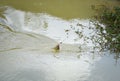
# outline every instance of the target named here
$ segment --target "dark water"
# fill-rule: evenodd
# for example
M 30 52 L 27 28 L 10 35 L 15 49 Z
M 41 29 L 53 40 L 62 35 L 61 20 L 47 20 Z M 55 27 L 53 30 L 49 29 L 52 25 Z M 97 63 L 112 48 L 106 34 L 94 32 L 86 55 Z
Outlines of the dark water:
M 120 76 L 120 60 L 118 55 L 116 59 L 115 54 L 109 52 L 109 50 L 105 52 L 99 52 L 99 47 L 98 49 L 94 49 L 95 44 L 98 45 L 97 43 L 93 43 L 91 37 L 95 36 L 96 38 L 99 37 L 94 30 L 94 25 L 90 21 L 90 17 L 95 13 L 91 10 L 90 6 L 95 4 L 97 5 L 102 4 L 117 5 L 117 2 L 110 1 L 94 0 L 54 0 L 50 1 L 46 0 L 23 0 L 19 1 L 15 0 L 0 0 L 0 6 L 1 4 L 0 11 L 0 81 L 119 81 L 120 79 L 119 74 Z M 60 42 L 63 42 L 60 45 L 60 51 L 56 53 L 53 48 Z M 79 36 L 75 32 L 77 31 L 82 32 Z M 69 18 L 69 20 L 65 20 L 62 18 Z M 90 25 L 93 29 L 88 29 Z
M 94 15 L 94 11 L 91 9 L 91 5 L 96 5 L 98 7 L 101 5 L 109 5 L 109 7 L 113 6 L 114 5 L 118 5 L 120 4 L 116 1 L 112 0 L 51 0 L 53 1 L 49 0 L 19 0 L 21 1 L 15 0 L 0 0 L 0 5 L 4 6 L 8 5 L 6 6 L 11 6 L 17 9 L 27 11 L 41 13 L 41 12 L 44 13 L 48 13 L 54 16 L 56 16 L 61 17 L 66 19 L 77 18 L 87 18 L 85 19 L 90 18 Z

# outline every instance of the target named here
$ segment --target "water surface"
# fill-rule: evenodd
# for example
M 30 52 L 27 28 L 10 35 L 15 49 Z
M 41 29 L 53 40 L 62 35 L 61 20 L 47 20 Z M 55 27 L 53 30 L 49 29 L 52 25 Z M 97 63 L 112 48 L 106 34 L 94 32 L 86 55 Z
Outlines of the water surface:
M 120 4 L 116 1 L 110 0 L 19 0 L 21 1 L 15 0 L 0 0 L 0 5 L 4 6 L 8 5 L 7 6 L 15 7 L 14 8 L 26 11 L 41 13 L 48 13 L 55 16 L 61 17 L 65 19 L 78 18 L 91 18 L 91 16 L 94 16 L 94 12 L 91 8 L 91 5 L 97 5 L 99 8 L 99 6 L 104 4 L 105 5 L 109 5 L 109 7 L 113 6 L 114 5 L 118 5 Z
M 115 54 L 108 52 L 110 51 L 103 52 L 99 52 L 99 48 L 95 49 L 94 50 L 94 46 L 99 45 L 92 39 L 100 36 L 96 34 L 94 26 L 89 19 L 93 14 L 90 7 L 91 5 L 105 3 L 101 0 L 54 0 L 50 1 L 46 0 L 23 0 L 19 1 L 15 0 L 1 0 L 0 3 L 1 7 L 0 8 L 0 81 L 119 81 L 120 79 L 119 74 L 120 76 L 120 60 L 118 59 L 116 60 Z M 60 45 L 60 51 L 56 53 L 53 49 L 58 43 L 63 42 Z M 109 5 L 115 5 L 116 2 L 109 1 Z M 68 19 L 70 20 L 65 20 Z

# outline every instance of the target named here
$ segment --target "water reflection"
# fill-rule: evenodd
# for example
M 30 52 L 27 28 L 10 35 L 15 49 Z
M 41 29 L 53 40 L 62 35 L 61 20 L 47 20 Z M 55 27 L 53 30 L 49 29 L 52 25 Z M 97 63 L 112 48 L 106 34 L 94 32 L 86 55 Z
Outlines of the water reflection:
M 120 64 L 120 60 L 118 60 L 118 63 L 119 64 L 115 65 L 115 60 L 114 60 L 112 55 L 110 56 L 109 54 L 101 56 L 99 54 L 94 55 L 94 59 L 93 60 L 93 55 L 89 53 L 82 53 L 80 58 L 78 60 L 77 56 L 80 53 L 73 53 L 69 54 L 66 52 L 62 52 L 60 53 L 55 57 L 54 58 L 52 53 L 46 54 L 41 54 L 41 52 L 39 51 L 34 52 L 29 50 L 30 51 L 24 50 L 26 51 L 11 51 L 1 54 L 0 55 L 0 80 L 3 81 L 22 81 L 42 81 L 40 80 L 45 81 L 95 81 L 93 80 L 102 81 L 109 81 L 118 80 L 120 79 L 119 77 L 120 71 L 119 73 Z
M 100 59 L 98 56 L 96 60 L 95 59 L 93 60 L 90 55 L 83 55 L 79 60 L 76 56 L 76 54 L 72 54 L 72 53 L 68 55 L 67 53 L 61 53 L 58 55 L 56 56 L 59 58 L 53 57 L 53 55 L 49 53 L 44 55 L 39 52 L 33 53 L 35 52 L 28 51 L 24 52 L 12 51 L 11 52 L 3 53 L 5 54 L 0 54 L 0 72 L 1 72 L 0 76 L 0 80 L 5 81 L 18 81 L 22 80 L 31 81 L 39 80 L 46 81 L 72 81 L 83 80 L 81 81 L 87 80 L 87 79 L 90 75 L 91 70 L 93 65 L 94 65 L 95 61 L 96 61 Z M 10 54 L 7 54 L 8 53 Z
M 102 57 L 101 60 L 100 60 L 96 62 L 94 67 L 91 71 L 91 76 L 89 77 L 89 81 L 95 81 L 93 80 L 97 81 L 95 80 L 100 81 L 111 81 L 116 80 L 116 81 L 120 80 L 119 74 L 120 75 L 119 69 L 120 65 L 120 60 L 117 61 L 117 64 L 114 58 L 113 60 L 113 56 L 115 55 L 109 55 L 109 53 L 107 54 L 106 52 L 105 56 Z

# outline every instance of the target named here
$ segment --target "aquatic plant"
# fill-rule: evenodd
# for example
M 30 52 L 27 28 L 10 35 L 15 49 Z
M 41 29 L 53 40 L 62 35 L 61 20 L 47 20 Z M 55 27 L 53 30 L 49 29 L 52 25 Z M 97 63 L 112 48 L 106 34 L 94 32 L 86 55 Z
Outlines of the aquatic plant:
M 111 52 L 120 53 L 120 8 L 119 6 L 115 6 L 112 8 L 110 8 L 106 6 L 102 6 L 100 9 L 96 9 L 97 13 L 98 14 L 94 16 L 95 21 L 94 23 L 96 27 L 97 31 L 102 36 L 102 38 L 103 36 L 106 41 L 102 40 L 105 41 L 101 44 L 103 48 L 109 49 Z

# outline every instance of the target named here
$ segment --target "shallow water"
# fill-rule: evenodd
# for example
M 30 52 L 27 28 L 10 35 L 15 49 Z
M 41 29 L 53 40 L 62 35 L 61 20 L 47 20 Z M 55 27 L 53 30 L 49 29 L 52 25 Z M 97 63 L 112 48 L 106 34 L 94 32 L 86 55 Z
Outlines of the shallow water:
M 1 1 L 0 5 L 4 5 L 6 4 L 8 6 L 1 6 L 0 9 L 0 16 L 1 14 L 0 21 L 0 81 L 119 81 L 120 79 L 119 74 L 120 76 L 120 61 L 119 59 L 115 59 L 115 54 L 108 52 L 110 51 L 103 52 L 99 52 L 99 49 L 94 49 L 94 46 L 98 44 L 93 42 L 92 36 L 96 38 L 100 36 L 95 33 L 94 25 L 90 22 L 89 16 L 93 16 L 90 14 L 94 12 L 92 12 L 88 15 L 85 14 L 81 16 L 75 14 L 77 13 L 81 14 L 86 13 L 87 13 L 87 8 L 89 11 L 89 5 L 93 4 L 97 4 L 97 1 L 96 2 L 90 3 L 90 1 L 88 0 L 81 1 L 81 5 L 79 6 L 76 0 L 73 1 L 73 6 L 75 7 L 70 7 L 72 3 L 68 5 L 68 0 L 65 0 L 65 2 L 62 7 L 60 6 L 62 4 L 62 0 L 58 2 L 58 0 L 53 0 L 54 3 L 47 1 L 43 0 L 34 2 L 30 0 L 30 4 L 26 4 L 27 0 L 26 1 L 22 1 L 22 0 L 18 3 L 18 1 L 14 0 L 13 1 L 5 0 Z M 53 48 L 61 42 L 62 42 L 62 44 L 60 44 L 60 50 L 59 52 L 55 52 Z M 78 10 L 77 12 L 77 7 L 78 7 L 82 8 L 80 6 L 84 7 L 83 3 L 85 3 L 86 4 L 85 11 L 83 9 L 83 13 L 82 13 Z M 63 7 L 67 7 L 64 9 L 65 13 L 64 15 L 59 12 L 63 11 L 58 8 L 63 8 Z M 70 14 L 69 15 L 67 9 L 71 8 L 74 12 Z M 53 6 L 56 8 L 52 12 L 53 4 L 57 4 Z M 64 20 L 63 18 L 73 18 L 68 20 Z M 49 9 L 44 12 L 44 8 L 45 8 Z M 75 32 L 81 32 L 80 35 L 79 35 Z M 50 4 L 47 6 L 42 6 L 42 5 Z M 81 18 L 88 18 L 86 19 L 79 19 Z M 33 5 L 36 5 L 34 9 Z M 13 7 L 8 7 L 11 6 Z M 60 17 L 55 17 L 58 16 Z

